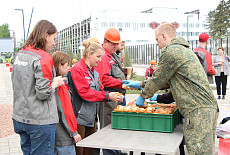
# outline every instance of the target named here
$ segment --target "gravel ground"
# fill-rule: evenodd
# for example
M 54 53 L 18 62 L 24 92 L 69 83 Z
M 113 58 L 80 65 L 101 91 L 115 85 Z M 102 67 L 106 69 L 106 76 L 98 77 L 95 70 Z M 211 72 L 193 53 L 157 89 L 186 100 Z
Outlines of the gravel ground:
M 13 127 L 12 117 L 13 105 L 11 104 L 0 104 L 0 138 L 5 137 L 10 135 L 15 134 Z

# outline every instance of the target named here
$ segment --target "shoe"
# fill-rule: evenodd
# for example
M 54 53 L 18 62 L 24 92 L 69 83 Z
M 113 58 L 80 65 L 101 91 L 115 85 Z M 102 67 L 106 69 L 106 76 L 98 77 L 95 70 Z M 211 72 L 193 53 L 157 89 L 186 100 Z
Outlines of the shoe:
M 222 99 L 225 99 L 225 96 L 223 94 Z
M 221 96 L 219 94 L 217 99 L 221 99 Z

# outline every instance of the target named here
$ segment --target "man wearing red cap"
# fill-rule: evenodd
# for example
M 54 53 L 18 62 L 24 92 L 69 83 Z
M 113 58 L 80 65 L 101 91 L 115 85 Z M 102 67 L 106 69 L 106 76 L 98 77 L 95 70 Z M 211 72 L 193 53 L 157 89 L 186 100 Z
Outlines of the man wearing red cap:
M 216 70 L 214 69 L 213 68 L 212 58 L 210 53 L 206 50 L 205 49 L 205 48 L 208 44 L 208 39 L 210 38 L 208 34 L 206 33 L 201 33 L 199 36 L 199 47 L 197 47 L 197 48 L 193 50 L 198 57 L 204 69 L 208 79 L 209 83 L 212 84 L 214 83 L 213 79 L 213 75 L 216 74 Z

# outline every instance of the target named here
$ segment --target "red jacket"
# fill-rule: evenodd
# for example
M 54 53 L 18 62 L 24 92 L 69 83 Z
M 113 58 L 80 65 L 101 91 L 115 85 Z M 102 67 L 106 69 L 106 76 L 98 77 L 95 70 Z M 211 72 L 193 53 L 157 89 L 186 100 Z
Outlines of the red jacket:
M 195 52 L 196 51 L 200 51 L 205 53 L 205 57 L 207 65 L 208 72 L 210 75 L 214 75 L 215 74 L 215 70 L 213 68 L 212 58 L 210 53 L 202 47 L 200 46 L 193 50 Z
M 101 63 L 100 61 L 97 66 L 97 70 L 99 73 L 100 79 L 102 79 L 102 83 L 104 87 L 110 87 L 120 89 L 122 89 L 122 80 L 118 79 L 115 79 L 111 74 L 111 65 L 115 63 L 117 63 L 113 61 L 111 57 L 111 55 L 103 46 L 105 53 L 102 57 L 101 59 Z
M 59 87 L 58 87 L 56 99 L 58 110 L 59 118 L 59 122 L 56 127 L 55 142 L 56 145 L 59 146 L 63 146 L 74 145 L 75 143 L 74 139 L 72 137 L 78 134 L 77 129 L 77 122 L 73 109 L 72 103 L 70 98 L 69 89 L 67 85 L 65 84 Z
M 100 84 L 101 87 L 101 91 L 95 90 L 90 88 L 90 86 L 89 82 L 92 81 L 92 80 L 89 75 L 89 71 L 85 62 L 82 58 L 79 63 L 75 64 L 74 67 L 71 68 L 71 73 L 73 81 L 78 92 L 82 99 L 93 102 L 97 101 L 101 101 L 105 100 L 105 91 L 103 91 L 104 86 Z M 92 70 L 93 72 L 95 68 L 93 66 Z M 100 81 L 98 82 L 100 83 Z

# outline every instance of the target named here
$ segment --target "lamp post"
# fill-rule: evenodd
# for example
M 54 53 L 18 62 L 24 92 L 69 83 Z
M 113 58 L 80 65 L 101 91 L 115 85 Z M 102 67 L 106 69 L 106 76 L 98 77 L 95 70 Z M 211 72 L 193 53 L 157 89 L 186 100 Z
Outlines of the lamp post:
M 187 41 L 189 41 L 189 17 L 194 17 L 191 15 L 187 15 Z
M 23 25 L 24 37 L 24 44 L 25 42 L 25 32 L 24 19 L 24 13 L 23 9 L 16 9 L 14 10 L 21 11 L 22 11 L 23 21 Z

